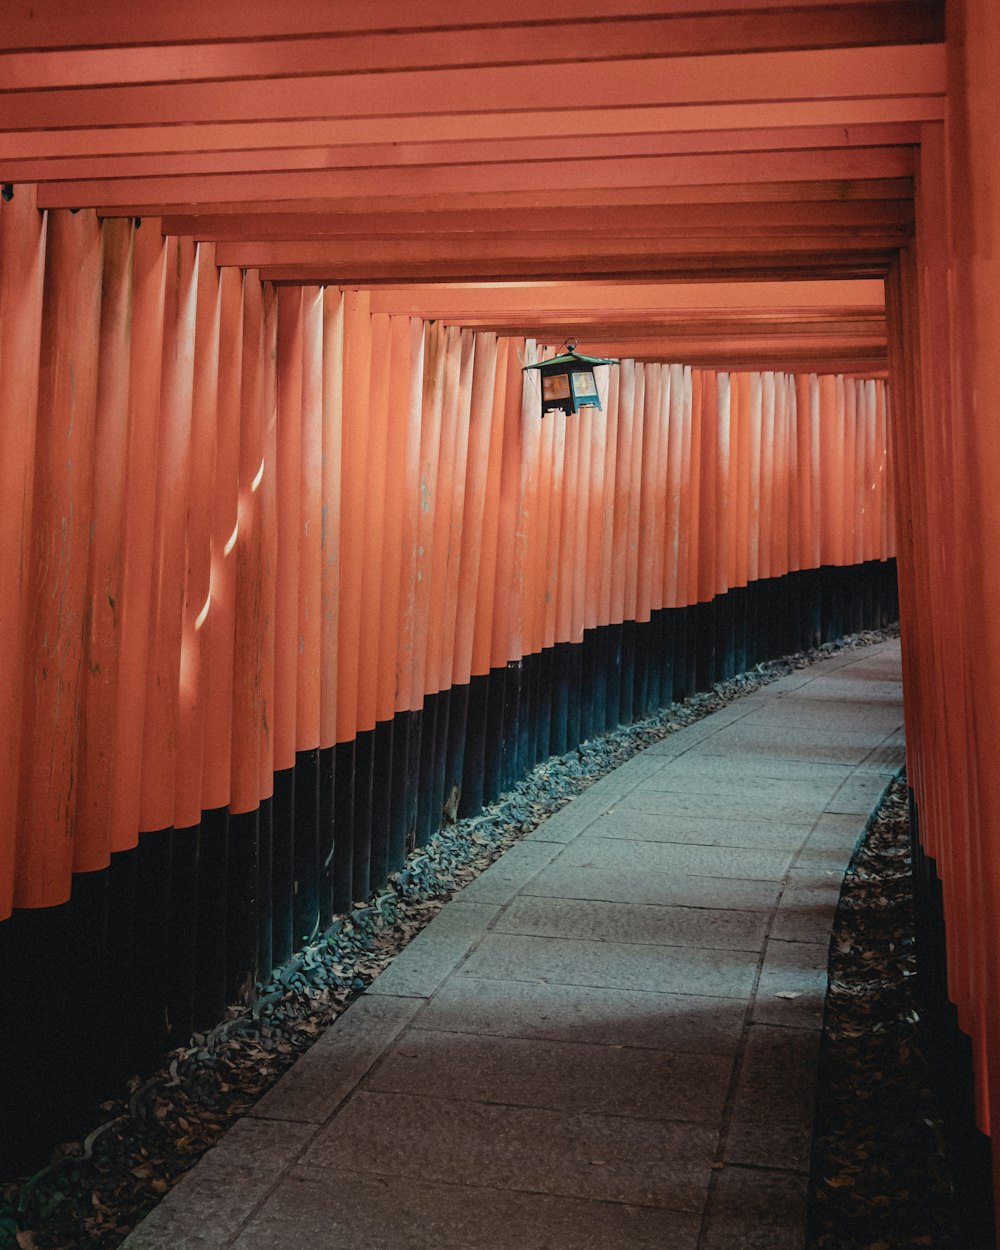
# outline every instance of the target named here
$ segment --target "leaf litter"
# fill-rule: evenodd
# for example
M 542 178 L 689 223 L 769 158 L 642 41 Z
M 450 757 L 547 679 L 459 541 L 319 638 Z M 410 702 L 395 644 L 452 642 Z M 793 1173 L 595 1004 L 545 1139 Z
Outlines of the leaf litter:
M 475 817 L 448 824 L 413 854 L 376 896 L 336 919 L 322 937 L 272 973 L 250 1005 L 230 1006 L 223 1021 L 165 1057 L 164 1066 L 145 1082 L 135 1077 L 95 1109 L 93 1130 L 81 1141 L 55 1144 L 50 1164 L 32 1177 L 0 1177 L 0 1250 L 114 1250 L 162 1197 L 277 1080 L 455 894 L 519 840 L 593 783 L 653 743 L 787 674 L 824 659 L 899 635 L 893 630 L 865 631 L 808 651 L 767 662 L 629 726 L 625 726 L 542 763 L 497 802 Z
M 932 1059 L 918 1004 L 914 940 L 912 866 L 906 782 L 902 776 L 891 785 L 852 862 L 844 882 L 830 946 L 829 977 L 819 1075 L 809 1203 L 807 1250 L 890 1250 L 929 1245 L 944 1250 L 969 1250 L 958 1236 L 953 1171 L 944 1115 L 931 1081 Z

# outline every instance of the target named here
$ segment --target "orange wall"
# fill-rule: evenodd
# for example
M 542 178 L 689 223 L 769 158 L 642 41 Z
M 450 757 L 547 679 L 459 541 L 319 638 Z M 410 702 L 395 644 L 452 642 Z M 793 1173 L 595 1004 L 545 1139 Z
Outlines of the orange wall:
M 0 919 L 14 907 L 52 906 L 68 899 L 72 872 L 98 870 L 145 830 L 196 825 L 202 809 L 253 810 L 298 752 L 344 741 L 439 691 L 595 627 L 705 600 L 756 578 L 892 556 L 884 383 L 834 377 L 717 373 L 625 360 L 605 378 L 606 410 L 538 419 L 538 395 L 520 365 L 537 357 L 535 344 L 370 311 L 366 292 L 262 285 L 255 273 L 216 267 L 213 247 L 161 236 L 158 222 L 99 221 L 91 211 L 37 213 L 29 187 L 0 207 L 0 368 L 6 412 L 0 427 L 0 654 Z

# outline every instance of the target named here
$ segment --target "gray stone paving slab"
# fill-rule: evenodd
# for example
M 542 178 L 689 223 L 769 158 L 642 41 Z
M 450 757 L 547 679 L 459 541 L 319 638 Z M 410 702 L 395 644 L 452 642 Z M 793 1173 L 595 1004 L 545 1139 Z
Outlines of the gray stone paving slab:
M 734 800 L 733 795 L 662 790 L 658 791 L 636 791 L 624 798 L 589 827 L 586 834 L 596 836 L 609 836 L 605 830 L 614 825 L 641 830 L 654 826 L 655 820 L 671 820 L 676 824 L 684 820 L 713 820 L 719 824 L 801 826 L 808 830 L 815 819 L 816 799 L 810 803 L 795 795 L 787 795 L 772 802 L 761 796 L 752 794 L 739 804 L 739 811 L 733 812 Z M 781 830 L 772 830 L 779 838 Z
M 756 812 L 751 818 L 718 815 L 714 817 L 695 816 L 677 813 L 654 814 L 627 807 L 623 803 L 594 823 L 583 836 L 636 841 L 678 843 L 693 845 L 768 849 L 781 848 L 792 852 L 802 845 L 808 835 L 810 824 L 761 819 Z M 803 814 L 796 812 L 796 818 L 801 819 Z
M 705 777 L 706 785 L 713 788 L 715 780 L 739 782 L 748 779 L 759 780 L 818 781 L 832 791 L 852 772 L 852 766 L 839 763 L 774 759 L 756 760 L 743 757 L 735 759 L 720 755 L 689 752 L 671 759 L 665 777 L 670 777 L 675 772 L 686 780 L 685 784 L 696 784 L 698 778 Z
M 743 757 L 776 758 L 809 761 L 825 760 L 856 765 L 880 744 L 879 733 L 856 732 L 841 730 L 826 731 L 801 727 L 795 733 L 790 729 L 778 735 L 766 724 L 748 725 L 741 723 L 693 748 L 694 751 L 729 755 L 736 758 Z
M 253 1107 L 250 1115 L 259 1118 L 320 1124 L 328 1119 L 410 1021 L 422 1003 L 417 998 L 397 998 L 383 994 L 362 996 L 350 1011 L 341 1016 Z
M 488 934 L 458 972 L 462 976 L 552 982 L 567 985 L 583 985 L 744 998 L 751 992 L 758 959 L 755 952 L 659 947 L 609 942 L 524 937 L 512 934 Z
M 816 701 L 826 701 L 836 705 L 859 706 L 863 710 L 867 705 L 878 704 L 887 707 L 899 708 L 899 683 L 894 681 L 885 681 L 877 670 L 867 670 L 861 665 L 849 666 L 849 672 L 839 672 L 835 677 L 819 676 L 810 682 L 805 690 L 798 692 L 807 698 Z
M 784 1025 L 788 1027 L 821 1029 L 826 990 L 829 943 L 786 942 L 772 938 L 767 941 L 763 966 L 751 1015 L 754 1024 Z
M 770 936 L 780 941 L 819 944 L 828 943 L 840 895 L 842 874 L 819 872 L 811 868 L 792 867 L 770 929 Z M 849 858 L 848 854 L 841 854 L 845 868 Z
M 778 711 L 782 727 L 806 728 L 818 731 L 834 730 L 840 732 L 855 732 L 859 727 L 886 735 L 899 724 L 897 705 L 877 701 L 845 702 L 812 697 L 811 686 L 801 693 L 781 699 Z M 763 708 L 748 716 L 741 724 L 748 727 L 772 723 L 776 710 Z
M 595 1045 L 640 1047 L 698 1054 L 733 1056 L 739 1046 L 746 1010 L 744 1000 L 602 987 L 575 986 L 460 976 L 450 978 L 431 999 L 414 1022 L 414 1027 L 561 1041 L 581 1041 Z
M 750 1028 L 724 1153 L 725 1162 L 778 1169 L 809 1174 L 816 1079 L 820 1034 L 817 1030 L 754 1025 Z
M 477 1184 L 486 1176 L 494 1187 L 611 1202 L 639 1204 L 695 1213 L 705 1205 L 718 1131 L 715 1126 L 484 1104 L 477 1101 L 452 1101 L 411 1095 L 358 1092 L 332 1122 L 315 1137 L 294 1168 L 294 1175 L 325 1178 L 344 1170 L 439 1183 Z
M 366 991 L 370 994 L 415 997 L 428 997 L 460 961 L 499 913 L 499 906 L 492 904 L 467 902 L 454 898 L 406 948 L 405 958 L 396 957 Z
M 587 796 L 600 800 L 607 796 L 615 797 L 633 786 L 654 777 L 662 771 L 666 765 L 665 761 L 643 752 L 634 756 L 610 773 L 594 782 L 586 791 Z
M 762 1168 L 728 1165 L 716 1175 L 706 1214 L 703 1250 L 802 1250 L 806 1217 L 807 1178 L 803 1174 Z
M 531 881 L 522 893 L 553 898 L 557 897 L 699 907 L 771 910 L 778 898 L 781 879 L 760 880 L 672 874 L 662 871 L 651 871 L 641 865 L 629 866 L 627 856 L 611 864 L 595 864 L 592 859 L 587 867 L 557 861 Z
M 854 850 L 872 809 L 865 813 L 853 814 L 826 811 L 821 814 L 808 835 L 805 845 L 807 849 L 818 849 L 822 848 L 837 850 L 850 856 Z
M 234 1244 L 234 1250 L 400 1250 L 584 1250 L 605 1250 L 621 1244 L 633 1250 L 696 1250 L 701 1217 L 662 1209 L 559 1197 L 469 1185 L 416 1182 L 406 1178 L 375 1176 L 338 1169 L 334 1186 L 326 1179 L 290 1176 L 281 1183 Z
M 513 846 L 461 891 L 459 898 L 466 901 L 506 904 L 560 853 L 560 844 L 551 842 L 533 842 L 523 841 Z
M 663 792 L 701 796 L 724 797 L 730 800 L 730 815 L 733 807 L 731 800 L 738 799 L 741 811 L 744 804 L 762 801 L 782 809 L 791 800 L 794 804 L 808 804 L 814 809 L 817 802 L 821 804 L 829 800 L 841 788 L 847 775 L 834 775 L 803 777 L 786 776 L 779 778 L 761 776 L 758 770 L 751 767 L 739 773 L 718 767 L 719 757 L 701 757 L 690 755 L 676 758 L 670 767 L 644 782 L 622 800 L 626 804 L 653 798 Z M 697 761 L 709 759 L 717 765 L 714 773 L 697 767 Z
M 759 951 L 766 932 L 766 917 L 760 912 L 537 897 L 525 897 L 516 899 L 498 919 L 494 931 L 534 936 L 673 946 L 686 946 Z
M 905 744 L 901 734 L 895 734 L 873 749 L 861 762 L 860 769 L 873 769 L 883 771 L 889 771 L 895 773 L 905 764 Z
M 258 1202 L 316 1131 L 312 1125 L 277 1123 L 249 1118 L 237 1121 L 219 1142 L 185 1175 L 123 1243 L 129 1250 L 215 1250 L 225 1244 L 252 1212 Z
M 568 803 L 526 835 L 525 843 L 541 842 L 562 844 L 571 842 L 606 809 L 609 799 L 598 794 L 594 795 L 592 786 Z
M 830 813 L 859 816 L 864 820 L 879 803 L 892 778 L 894 770 L 882 772 L 872 770 L 861 775 L 856 774 L 845 781 L 826 806 L 826 811 Z
M 401 1093 L 417 1090 L 429 1097 L 575 1112 L 583 1107 L 594 1114 L 657 1120 L 717 1121 L 722 1113 L 734 1058 L 659 1050 L 413 1029 L 398 1041 L 376 1070 L 365 1079 L 365 1089 Z
M 588 837 L 571 844 L 560 859 L 560 864 L 594 868 L 604 871 L 628 869 L 668 875 L 781 881 L 790 864 L 791 854 L 788 850 L 770 850 L 708 846 Z

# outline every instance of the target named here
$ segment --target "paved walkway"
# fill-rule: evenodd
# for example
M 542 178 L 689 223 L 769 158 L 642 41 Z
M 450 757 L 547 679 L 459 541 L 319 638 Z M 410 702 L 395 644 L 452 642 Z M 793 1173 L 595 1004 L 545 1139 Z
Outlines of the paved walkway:
M 591 1250 L 626 1244 L 632 1250 L 800 1250 L 829 935 L 844 870 L 869 814 L 903 758 L 898 644 L 890 643 L 836 657 L 790 676 L 665 739 L 599 782 L 529 835 L 451 902 L 242 1122 L 238 1122 L 127 1241 L 129 1250 L 235 1247 L 240 1250 Z

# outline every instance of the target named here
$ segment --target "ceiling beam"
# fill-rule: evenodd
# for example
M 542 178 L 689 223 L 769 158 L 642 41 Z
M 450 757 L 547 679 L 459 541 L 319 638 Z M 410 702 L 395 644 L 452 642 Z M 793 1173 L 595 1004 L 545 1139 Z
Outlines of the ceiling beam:
M 472 285 L 416 284 L 399 287 L 385 286 L 370 293 L 371 312 L 444 319 L 481 318 L 497 315 L 518 319 L 544 315 L 566 316 L 598 310 L 603 314 L 619 313 L 641 317 L 690 313 L 701 315 L 749 314 L 772 315 L 777 313 L 843 316 L 848 309 L 867 315 L 884 313 L 884 282 L 877 280 L 823 280 L 771 281 L 765 280 L 734 283 L 688 282 L 605 285 L 585 282 L 546 282 L 527 284 Z
M 912 227 L 914 213 L 912 200 L 880 200 L 753 204 L 747 203 L 597 206 L 566 205 L 540 209 L 493 209 L 426 212 L 378 211 L 363 215 L 343 213 L 221 214 L 192 214 L 162 218 L 162 233 L 216 241 L 315 241 L 341 238 L 418 237 L 464 233 L 492 237 L 508 234 L 550 233 L 583 237 L 613 230 L 622 237 L 652 232 L 731 230 L 743 231 L 766 224 L 770 229 L 891 226 Z
M 946 86 L 944 45 L 917 45 L 601 61 L 588 65 L 585 74 L 574 65 L 513 66 L 275 78 L 265 80 L 118 86 L 11 92 L 3 99 L 4 130 L 190 124 L 210 118 L 216 121 L 261 121 L 298 118 L 379 117 L 558 111 L 582 95 L 610 108 L 790 100 L 880 98 L 897 96 L 944 97 Z
M 842 100 L 746 101 L 730 104 L 696 104 L 607 109 L 575 106 L 559 110 L 393 117 L 389 123 L 382 117 L 316 118 L 222 122 L 202 119 L 192 123 L 163 126 L 154 124 L 60 129 L 0 130 L 0 162 L 95 156 L 100 157 L 323 147 L 330 149 L 376 145 L 506 141 L 537 135 L 551 140 L 603 136 L 688 134 L 725 131 L 786 129 L 792 127 L 852 127 L 936 121 L 943 115 L 943 97 L 906 95 Z M 339 155 L 331 152 L 331 164 Z
M 473 27 L 452 23 L 434 30 L 315 34 L 308 37 L 248 39 L 242 19 L 236 23 L 237 37 L 196 43 L 147 44 L 137 56 L 135 46 L 0 52 L 0 93 L 147 84 L 224 82 L 470 67 L 569 64 L 582 67 L 592 62 L 775 51 L 932 43 L 944 40 L 943 17 L 914 0 L 894 0 L 890 3 L 833 4 L 815 8 L 698 15 L 679 14 L 605 21 L 595 24 L 575 20 L 550 21 L 542 28 L 523 23 Z
M 627 205 L 689 205 L 726 203 L 767 204 L 845 202 L 872 199 L 913 199 L 913 178 L 824 180 L 637 187 L 580 188 L 573 196 L 572 205 L 588 208 Z M 173 201 L 95 205 L 99 216 L 137 216 L 161 218 L 168 216 L 238 216 L 285 213 L 369 215 L 374 206 L 370 198 L 352 195 L 334 198 L 307 197 L 275 200 L 249 199 L 184 204 Z M 377 212 L 406 212 L 482 211 L 486 209 L 549 209 L 567 206 L 566 191 L 561 189 L 509 191 L 413 194 L 399 200 L 383 199 L 377 203 Z
M 600 189 L 814 180 L 896 179 L 914 175 L 916 150 L 907 146 L 852 149 L 803 150 L 679 156 L 610 158 L 587 161 L 585 174 L 580 162 L 566 161 L 380 168 L 268 172 L 252 174 L 215 174 L 170 178 L 80 180 L 41 184 L 38 199 L 41 208 L 68 208 L 174 204 L 207 204 L 294 197 L 327 199 L 369 197 L 376 203 L 384 197 L 406 200 L 417 195 L 501 194 L 512 191 L 561 191 L 564 197 L 571 196 L 576 186 Z
M 910 230 L 883 226 L 867 229 L 846 226 L 835 231 L 801 233 L 781 228 L 769 234 L 736 235 L 722 229 L 709 237 L 678 237 L 665 234 L 634 238 L 604 236 L 595 240 L 531 235 L 494 237 L 462 236 L 396 239 L 340 240 L 333 242 L 247 242 L 219 243 L 216 263 L 251 268 L 278 266 L 314 267 L 325 272 L 371 265 L 377 268 L 410 263 L 419 264 L 528 264 L 541 260 L 571 266 L 587 264 L 596 257 L 644 264 L 710 252 L 716 256 L 784 256 L 790 252 L 813 253 L 824 249 L 844 255 L 857 251 L 883 250 L 903 245 Z
M 520 164 L 551 161 L 583 161 L 692 154 L 783 151 L 913 146 L 920 141 L 920 125 L 913 122 L 855 126 L 803 127 L 737 131 L 565 137 L 498 138 L 485 148 L 482 139 L 441 143 L 410 143 L 388 142 L 340 147 L 244 149 L 231 152 L 148 153 L 141 155 L 104 155 L 3 161 L 4 180 L 16 182 L 163 177 L 233 173 L 249 174 L 310 170 L 427 167 L 431 166 Z
M 844 278 L 884 278 L 899 250 L 887 249 L 841 256 L 829 250 L 780 256 L 717 256 L 705 251 L 672 263 L 644 260 L 625 262 L 617 258 L 587 257 L 573 264 L 563 261 L 533 261 L 514 264 L 501 262 L 451 263 L 442 262 L 360 266 L 353 272 L 343 267 L 328 270 L 312 265 L 265 266 L 258 271 L 262 279 L 281 283 L 332 284 L 361 287 L 412 281 L 498 282 L 507 280 L 602 279 L 613 282 L 631 282 L 644 277 L 654 281 L 742 280 L 839 277 Z
M 805 13 L 820 22 L 831 9 L 848 21 L 853 10 L 879 22 L 881 12 L 903 13 L 902 27 L 922 30 L 926 21 L 943 23 L 942 0 L 916 0 L 902 6 L 895 0 L 690 0 L 616 0 L 611 13 L 605 0 L 550 0 L 542 7 L 533 0 L 507 0 L 500 12 L 490 0 L 419 0 L 339 0 L 333 6 L 326 0 L 216 0 L 208 6 L 201 0 L 173 0 L 169 5 L 135 4 L 133 0 L 104 0 L 97 8 L 87 0 L 7 0 L 4 13 L 4 45 L 17 50 L 149 47 L 165 44 L 274 40 L 403 31 L 523 27 L 544 36 L 545 28 L 569 22 L 588 26 L 598 38 L 602 27 L 671 15 L 678 20 L 752 17 L 759 19 L 778 13 L 792 21 Z

